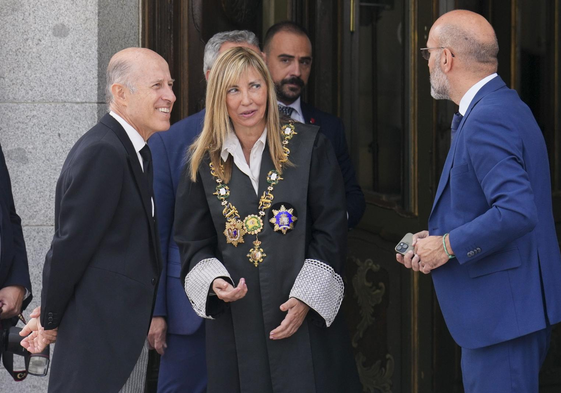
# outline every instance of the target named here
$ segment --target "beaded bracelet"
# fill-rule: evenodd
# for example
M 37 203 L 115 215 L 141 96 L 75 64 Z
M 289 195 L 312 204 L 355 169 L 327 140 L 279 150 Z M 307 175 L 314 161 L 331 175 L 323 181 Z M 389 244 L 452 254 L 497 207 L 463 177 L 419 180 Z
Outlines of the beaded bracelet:
M 455 255 L 450 254 L 447 249 L 446 244 L 446 238 L 449 234 L 450 233 L 445 233 L 443 236 L 443 247 L 445 252 L 449 259 L 451 259 L 455 258 Z

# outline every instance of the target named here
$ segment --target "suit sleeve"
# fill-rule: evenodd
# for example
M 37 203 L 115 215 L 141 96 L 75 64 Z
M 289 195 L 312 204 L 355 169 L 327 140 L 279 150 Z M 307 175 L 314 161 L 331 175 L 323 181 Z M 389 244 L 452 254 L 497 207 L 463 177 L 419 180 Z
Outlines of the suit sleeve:
M 330 326 L 337 314 L 343 298 L 344 290 L 344 284 L 341 276 L 346 255 L 346 248 L 347 232 L 344 189 L 338 163 L 330 143 L 323 135 L 318 133 L 312 155 L 309 178 L 308 199 L 309 218 L 311 222 L 311 232 L 307 248 L 306 259 L 302 268 L 294 283 L 290 296 L 299 299 L 308 305 L 322 317 L 326 325 Z
M 365 198 L 356 178 L 356 175 L 353 164 L 348 151 L 348 147 L 346 141 L 344 126 L 341 120 L 337 118 L 337 123 L 336 132 L 334 136 L 337 140 L 334 144 L 335 151 L 344 182 L 346 201 L 348 216 L 348 225 L 349 229 L 354 228 L 359 222 L 365 210 Z
M 487 106 L 478 111 L 477 115 L 472 114 L 464 126 L 466 133 L 466 146 L 468 150 L 469 160 L 489 207 L 484 213 L 450 232 L 451 245 L 457 258 L 460 263 L 476 261 L 503 247 L 531 231 L 537 223 L 537 209 L 534 199 L 534 195 L 528 174 L 525 169 L 522 138 L 515 118 L 504 113 L 504 109 L 491 106 Z M 477 247 L 482 251 L 469 258 L 467 253 Z
M 167 308 L 167 279 L 169 243 L 172 235 L 175 197 L 167 150 L 162 138 L 157 132 L 150 138 L 148 143 L 151 148 L 154 173 L 153 184 L 153 188 L 158 217 L 158 230 L 160 238 L 161 249 L 163 265 L 153 315 L 166 317 L 168 315 Z
M 181 279 L 194 310 L 201 317 L 211 319 L 221 313 L 227 304 L 215 296 L 210 296 L 211 283 L 217 278 L 223 278 L 233 284 L 231 277 L 222 262 L 218 260 L 215 252 L 217 245 L 217 234 L 212 219 L 201 178 L 198 173 L 196 182 L 192 181 L 188 176 L 189 165 L 186 165 L 181 175 L 176 198 L 174 233 L 174 239 L 178 245 L 181 257 Z
M 31 286 L 26 249 L 21 224 L 21 220 L 16 211 L 12 193 L 11 183 L 3 152 L 0 145 L 0 183 L 2 186 L 2 196 L 9 213 L 9 220 L 4 220 L 11 226 L 12 242 L 7 244 L 3 243 L 3 247 L 12 247 L 11 251 L 1 250 L 4 254 L 12 257 L 12 261 L 2 261 L 5 263 L 10 263 L 11 265 L 6 281 L 2 283 L 2 287 L 17 285 L 25 287 L 31 294 Z M 30 296 L 23 301 L 23 310 L 28 305 L 33 296 Z
M 60 324 L 67 306 L 74 293 L 74 288 L 78 284 L 111 223 L 119 203 L 122 184 L 127 164 L 123 155 L 113 145 L 98 143 L 88 147 L 70 163 L 59 179 L 62 183 L 57 186 L 58 225 L 44 266 L 41 322 L 46 329 L 54 329 Z

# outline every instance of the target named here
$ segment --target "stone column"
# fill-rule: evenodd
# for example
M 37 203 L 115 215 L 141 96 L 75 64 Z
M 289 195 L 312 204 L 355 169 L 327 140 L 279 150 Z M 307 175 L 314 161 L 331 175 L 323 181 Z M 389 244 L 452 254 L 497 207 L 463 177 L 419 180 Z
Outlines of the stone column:
M 24 316 L 40 303 L 42 266 L 53 235 L 55 186 L 60 170 L 68 152 L 77 139 L 95 124 L 106 111 L 104 94 L 106 66 L 111 56 L 122 48 L 140 45 L 140 0 L 0 0 L 0 140 L 11 176 L 16 208 L 22 220 L 29 260 L 34 298 Z M 0 383 L 1 391 L 46 393 L 48 379 L 30 376 L 23 382 L 15 383 L 0 365 Z

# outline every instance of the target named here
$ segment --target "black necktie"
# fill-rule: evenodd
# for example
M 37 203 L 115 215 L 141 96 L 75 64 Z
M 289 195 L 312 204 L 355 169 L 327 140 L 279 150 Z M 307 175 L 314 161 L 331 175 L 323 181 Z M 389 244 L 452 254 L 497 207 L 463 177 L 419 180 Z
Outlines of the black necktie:
M 153 195 L 153 178 L 152 157 L 151 152 L 149 146 L 146 144 L 140 151 L 140 155 L 142 156 L 143 162 L 143 168 L 149 189 L 149 194 L 151 198 Z
M 459 112 L 456 112 L 454 115 L 451 126 L 451 141 L 453 141 L 455 134 L 458 129 L 460 123 L 463 117 Z
M 279 111 L 280 113 L 285 115 L 288 117 L 290 117 L 294 110 L 294 108 L 287 106 L 279 104 L 278 103 Z

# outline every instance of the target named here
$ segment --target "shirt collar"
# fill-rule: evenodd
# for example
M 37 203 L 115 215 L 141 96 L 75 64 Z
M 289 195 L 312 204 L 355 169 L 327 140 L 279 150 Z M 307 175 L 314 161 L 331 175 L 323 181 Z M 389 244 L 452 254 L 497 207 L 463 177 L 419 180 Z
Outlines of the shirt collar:
M 302 115 L 301 104 L 301 97 L 298 97 L 294 102 L 289 105 L 285 105 L 285 104 L 279 101 L 278 102 L 279 105 L 286 106 L 293 108 L 297 114 Z
M 140 134 L 128 123 L 119 115 L 111 110 L 110 115 L 116 119 L 121 125 L 124 129 L 132 143 L 134 148 L 137 153 L 146 145 L 146 143 Z
M 464 95 L 461 100 L 459 106 L 459 112 L 462 116 L 466 113 L 468 108 L 472 101 L 475 96 L 480 89 L 491 80 L 497 76 L 497 73 L 494 73 L 484 78 L 471 87 Z
M 221 152 L 221 157 L 224 162 L 228 159 L 228 155 L 230 154 L 234 157 L 236 150 L 237 150 L 243 153 L 240 141 L 233 130 L 229 130 L 228 134 L 226 136 Z M 252 150 L 257 147 L 261 146 L 265 146 L 267 134 L 267 128 L 265 128 L 263 132 L 259 138 L 256 142 Z

